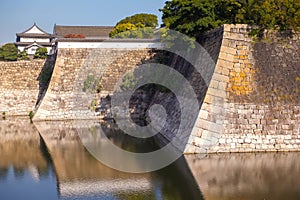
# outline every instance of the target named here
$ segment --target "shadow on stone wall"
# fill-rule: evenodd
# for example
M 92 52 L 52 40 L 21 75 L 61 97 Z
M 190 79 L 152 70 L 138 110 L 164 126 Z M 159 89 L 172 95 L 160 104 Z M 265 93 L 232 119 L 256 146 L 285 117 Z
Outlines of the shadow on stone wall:
M 56 53 L 52 55 L 47 57 L 47 59 L 43 66 L 41 71 L 37 78 L 37 79 L 39 82 L 39 92 L 37 100 L 35 105 L 36 107 L 36 111 L 42 99 L 45 95 L 51 79 L 55 64 L 57 55 L 57 53 Z
M 280 103 L 284 104 L 288 104 L 299 105 L 300 101 L 300 70 L 300 41 L 292 38 L 287 39 L 281 38 L 274 41 L 272 38 L 270 41 L 262 40 L 255 43 L 254 48 L 253 55 L 255 59 L 257 72 L 255 76 L 257 83 L 257 90 L 253 97 L 253 102 L 262 103 L 270 105 L 274 105 Z

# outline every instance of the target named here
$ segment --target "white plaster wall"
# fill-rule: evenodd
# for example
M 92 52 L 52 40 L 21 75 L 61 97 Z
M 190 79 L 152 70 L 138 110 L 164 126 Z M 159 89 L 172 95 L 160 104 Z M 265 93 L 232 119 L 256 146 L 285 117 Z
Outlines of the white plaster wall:
M 116 48 L 127 49 L 125 48 L 134 49 L 155 48 L 161 48 L 161 43 L 155 42 L 58 42 L 58 48 Z
M 20 41 L 21 42 L 50 42 L 50 39 L 48 38 L 22 38 L 21 36 Z
M 27 53 L 32 55 L 35 54 L 36 50 L 38 47 L 39 46 L 34 46 L 30 47 L 28 50 L 27 48 Z
M 18 46 L 18 50 L 21 52 L 25 50 L 24 49 L 25 47 Z

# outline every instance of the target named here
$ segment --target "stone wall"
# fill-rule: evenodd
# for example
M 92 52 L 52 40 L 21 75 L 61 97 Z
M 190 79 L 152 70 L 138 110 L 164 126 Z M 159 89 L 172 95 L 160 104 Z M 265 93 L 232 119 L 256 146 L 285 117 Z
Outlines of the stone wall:
M 192 65 L 179 56 L 171 55 L 169 65 L 182 74 L 190 82 L 198 98 L 200 109 L 198 116 L 188 122 L 194 126 L 184 153 L 276 151 L 295 150 L 300 150 L 300 128 L 299 124 L 300 118 L 299 91 L 300 78 L 299 71 L 299 39 L 297 35 L 291 38 L 284 38 L 273 35 L 268 35 L 267 39 L 259 40 L 249 36 L 250 27 L 246 25 L 224 25 L 224 26 L 208 33 L 201 38 L 200 42 L 216 63 L 215 70 L 208 74 L 209 85 L 206 86 L 201 75 L 194 70 Z M 59 49 L 57 61 L 48 90 L 35 116 L 35 120 L 73 119 L 96 118 L 88 107 L 95 98 L 97 105 L 101 95 L 111 94 L 116 83 L 125 72 L 145 62 L 152 62 L 157 53 L 152 49 Z M 152 101 L 147 103 L 146 107 L 158 103 L 164 105 L 168 113 L 169 118 L 159 137 L 162 143 L 168 143 L 178 131 L 180 111 L 176 98 L 173 94 L 157 91 L 151 94 Z M 101 94 L 93 94 L 88 98 L 83 97 L 88 94 L 82 91 L 88 78 L 96 75 L 100 78 Z
M 21 61 L 11 62 L 0 62 L 0 108 L 1 116 L 4 111 L 6 116 L 11 115 L 28 115 L 30 111 L 34 111 L 38 98 L 41 94 L 47 84 L 47 80 L 45 76 L 44 71 L 51 71 L 52 66 L 54 60 L 49 59 L 48 61 L 42 60 Z M 50 68 L 50 70 L 47 69 Z
M 299 124 L 300 120 L 299 88 L 300 84 L 300 62 L 299 37 L 296 35 L 290 38 L 285 38 L 279 37 L 273 34 L 266 39 L 256 40 L 249 36 L 249 30 L 252 28 L 245 25 L 224 25 L 223 39 L 221 48 L 215 71 L 203 104 L 186 150 L 188 152 L 243 152 L 266 151 L 296 151 L 300 150 L 300 128 Z M 213 112 L 218 115 L 212 116 Z
M 34 120 L 55 120 L 78 119 L 93 119 L 96 117 L 94 112 L 89 109 L 89 107 L 94 99 L 98 105 L 101 95 L 106 95 L 112 93 L 117 82 L 124 74 L 124 73 L 140 64 L 145 60 L 149 60 L 154 54 L 151 49 L 79 49 L 59 49 L 56 63 L 50 83 L 46 94 L 35 115 Z M 88 82 L 97 82 L 101 91 L 96 92 L 96 90 L 90 91 L 93 87 Z M 90 97 L 86 98 L 88 94 Z

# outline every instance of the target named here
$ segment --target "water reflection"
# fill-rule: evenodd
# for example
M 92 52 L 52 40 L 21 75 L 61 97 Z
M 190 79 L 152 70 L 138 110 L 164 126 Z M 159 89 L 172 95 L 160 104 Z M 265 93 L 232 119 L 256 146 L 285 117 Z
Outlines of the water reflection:
M 244 199 L 275 199 L 300 199 L 300 153 L 296 152 L 290 153 L 271 153 L 249 154 L 231 154 L 209 155 L 204 157 L 201 155 L 194 156 L 189 155 L 185 156 L 187 161 L 200 188 L 205 199 L 210 200 L 221 199 L 225 200 Z
M 11 119 L 7 118 L 6 120 L 0 120 L 0 199 L 25 199 L 29 197 L 37 200 L 42 192 L 49 193 L 49 195 L 43 199 L 52 199 L 56 197 L 57 193 L 54 185 L 51 186 L 49 183 L 55 183 L 55 178 L 49 156 L 45 154 L 43 142 L 40 138 L 37 130 L 33 124 L 31 124 L 28 118 L 15 118 Z
M 300 199 L 300 166 L 299 153 L 238 154 L 204 155 L 187 155 L 182 157 L 170 166 L 152 173 L 137 174 L 123 173 L 107 167 L 92 157 L 82 144 L 78 136 L 78 131 L 86 133 L 86 141 L 90 140 L 94 134 L 98 134 L 97 129 L 101 124 L 94 121 L 86 121 L 83 127 L 78 127 L 71 121 L 49 122 L 42 122 L 31 124 L 28 119 L 17 119 L 0 120 L 0 199 L 110 199 L 173 199 L 177 200 L 188 199 L 225 199 Z M 117 128 L 107 125 L 107 135 L 115 144 L 133 151 L 144 146 L 146 150 L 149 143 L 142 141 L 136 145 L 137 141 L 120 133 Z
M 89 133 L 85 135 L 94 135 L 99 122 L 87 121 L 84 127 L 76 127 L 72 121 L 48 122 L 42 122 L 31 124 L 26 120 L 6 120 L 0 122 L 0 151 L 1 159 L 0 164 L 0 199 L 179 199 L 202 199 L 201 194 L 194 179 L 186 164 L 184 158 L 179 159 L 176 163 L 162 170 L 153 173 L 135 174 L 123 173 L 109 168 L 97 161 L 86 151 L 78 137 L 78 130 Z M 118 136 L 116 129 L 110 129 L 114 132 L 107 134 L 113 138 L 114 142 L 123 147 L 135 143 L 132 143 L 122 135 Z M 143 141 L 139 146 L 146 145 Z M 135 147 L 127 147 L 131 150 Z M 86 140 L 90 140 L 87 136 Z

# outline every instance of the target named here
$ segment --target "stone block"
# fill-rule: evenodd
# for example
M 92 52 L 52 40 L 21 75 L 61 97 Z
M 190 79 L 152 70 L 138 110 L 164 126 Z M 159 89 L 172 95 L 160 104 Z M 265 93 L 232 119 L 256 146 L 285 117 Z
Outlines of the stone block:
M 215 73 L 212 78 L 214 80 L 221 82 L 227 82 L 225 83 L 229 82 L 229 76 L 224 75 L 220 74 L 217 74 Z
M 226 98 L 226 92 L 224 90 L 216 89 L 209 87 L 207 91 L 207 94 L 209 94 L 217 97 Z

